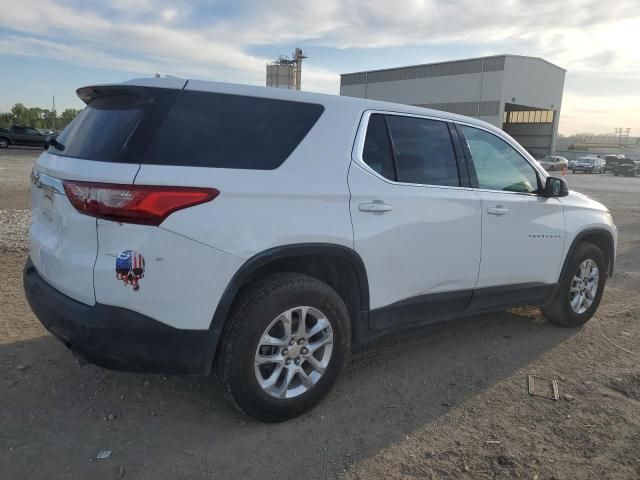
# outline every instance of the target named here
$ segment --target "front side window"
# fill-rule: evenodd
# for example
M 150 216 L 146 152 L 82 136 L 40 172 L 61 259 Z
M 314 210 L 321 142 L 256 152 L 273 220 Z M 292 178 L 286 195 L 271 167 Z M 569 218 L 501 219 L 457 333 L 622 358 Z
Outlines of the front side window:
M 454 186 L 460 186 L 460 182 L 454 150 L 448 128 L 445 122 L 412 117 L 389 115 L 387 119 L 395 155 L 398 182 L 431 185 Z
M 498 137 L 483 130 L 466 126 L 460 126 L 465 137 L 473 160 L 478 182 L 478 187 L 484 189 L 526 193 L 533 193 L 539 190 L 537 171 L 511 146 L 506 142 Z

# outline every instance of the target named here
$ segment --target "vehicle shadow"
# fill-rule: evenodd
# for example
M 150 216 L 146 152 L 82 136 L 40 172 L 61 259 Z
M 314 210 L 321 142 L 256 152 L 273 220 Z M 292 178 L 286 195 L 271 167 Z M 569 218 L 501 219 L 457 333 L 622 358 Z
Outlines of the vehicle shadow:
M 350 465 L 398 441 L 442 416 L 452 407 L 514 373 L 577 332 L 554 327 L 543 321 L 504 312 L 431 326 L 420 331 L 400 334 L 382 341 L 355 355 L 330 396 L 308 415 L 282 424 L 262 424 L 242 415 L 229 406 L 217 382 L 211 378 L 147 376 L 113 372 L 90 366 L 77 368 L 70 353 L 49 335 L 28 341 L 0 345 L 0 372 L 7 387 L 0 396 L 0 469 L 11 478 L 117 478 L 126 471 L 126 478 L 333 478 Z M 93 460 L 101 449 L 113 451 L 107 460 Z

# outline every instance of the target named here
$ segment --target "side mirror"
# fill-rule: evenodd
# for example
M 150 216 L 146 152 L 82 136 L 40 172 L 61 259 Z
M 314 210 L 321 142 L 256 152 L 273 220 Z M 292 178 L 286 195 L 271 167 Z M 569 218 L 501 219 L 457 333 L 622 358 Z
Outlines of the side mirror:
M 564 179 L 550 176 L 547 177 L 543 193 L 543 197 L 563 197 L 569 195 L 569 190 L 567 182 Z

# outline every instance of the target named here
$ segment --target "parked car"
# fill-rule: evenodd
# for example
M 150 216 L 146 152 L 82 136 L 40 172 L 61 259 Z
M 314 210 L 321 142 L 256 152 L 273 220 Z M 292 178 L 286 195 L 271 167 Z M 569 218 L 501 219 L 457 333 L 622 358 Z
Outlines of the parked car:
M 0 131 L 0 148 L 7 148 L 11 145 L 26 146 L 37 146 L 45 148 L 48 146 L 47 142 L 48 136 L 37 129 L 18 125 L 14 125 L 7 130 Z
M 230 400 L 243 411 L 263 421 L 284 421 L 311 409 L 330 391 L 351 351 L 396 330 L 524 304 L 540 306 L 550 322 L 567 328 L 582 325 L 594 315 L 614 265 L 617 231 L 607 207 L 585 196 L 569 191 L 564 179 L 550 177 L 520 145 L 498 128 L 477 119 L 416 107 L 355 98 L 199 81 L 158 78 L 78 89 L 78 95 L 88 105 L 38 159 L 32 173 L 32 215 L 29 258 L 24 271 L 24 288 L 31 307 L 44 326 L 79 357 L 107 368 L 140 372 L 206 374 L 215 369 Z
M 628 158 L 624 158 L 619 161 L 613 173 L 617 176 L 621 175 L 628 176 L 636 176 L 640 174 L 640 161 Z
M 569 168 L 568 167 L 568 161 L 566 158 L 559 156 L 544 156 L 539 162 L 542 167 L 546 170 L 550 171 L 561 170 L 565 167 Z
M 586 173 L 603 173 L 604 169 L 604 163 L 601 159 L 594 157 L 578 157 L 571 167 L 572 172 L 575 173 L 579 171 Z
M 604 173 L 608 173 L 609 172 L 613 173 L 615 170 L 618 164 L 621 160 L 625 158 L 625 155 L 605 155 L 604 160 L 605 158 L 605 166 Z

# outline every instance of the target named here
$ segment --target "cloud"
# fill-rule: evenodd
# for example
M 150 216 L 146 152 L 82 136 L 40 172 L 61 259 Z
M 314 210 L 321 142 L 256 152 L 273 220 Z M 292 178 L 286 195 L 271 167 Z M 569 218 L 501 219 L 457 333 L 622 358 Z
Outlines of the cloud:
M 118 58 L 129 54 L 159 68 L 187 69 L 225 78 L 263 79 L 266 60 L 244 53 L 252 45 L 305 43 L 317 46 L 341 48 L 377 48 L 417 45 L 459 44 L 490 45 L 503 42 L 507 51 L 510 42 L 521 45 L 519 53 L 543 56 L 571 70 L 587 71 L 605 67 L 640 76 L 640 57 L 637 53 L 640 34 L 634 25 L 640 18 L 640 13 L 635 0 L 621 0 L 613 4 L 599 0 L 566 1 L 544 0 L 532 4 L 522 0 L 495 0 L 491 5 L 473 0 L 438 1 L 434 0 L 355 0 L 311 2 L 304 0 L 268 0 L 260 2 L 241 0 L 229 4 L 221 2 L 151 0 L 98 2 L 90 11 L 79 4 L 49 0 L 24 0 L 2 10 L 0 25 L 28 37 L 41 36 L 57 43 L 64 41 L 69 49 L 95 49 Z
M 278 51 L 287 51 L 296 45 L 342 49 L 358 48 L 360 53 L 381 54 L 390 47 L 419 46 L 434 48 L 479 51 L 489 54 L 506 53 L 540 56 L 568 69 L 567 86 L 569 94 L 572 75 L 601 78 L 603 72 L 626 88 L 624 96 L 618 91 L 620 105 L 633 96 L 633 81 L 640 81 L 640 27 L 640 11 L 636 0 L 619 0 L 614 3 L 600 0 L 543 0 L 533 3 L 528 0 L 494 0 L 490 3 L 476 0 L 265 0 L 109 0 L 91 2 L 90 9 L 83 0 L 0 0 L 0 52 L 45 57 L 83 65 L 151 75 L 155 72 L 241 83 L 264 84 L 265 66 L 271 59 L 249 54 L 257 46 L 271 45 Z M 312 58 L 303 68 L 303 89 L 337 93 L 339 84 L 338 71 L 330 64 L 319 65 Z M 598 96 L 603 84 L 599 82 L 582 82 L 580 91 L 563 104 L 563 119 L 579 122 L 579 103 L 570 99 Z

